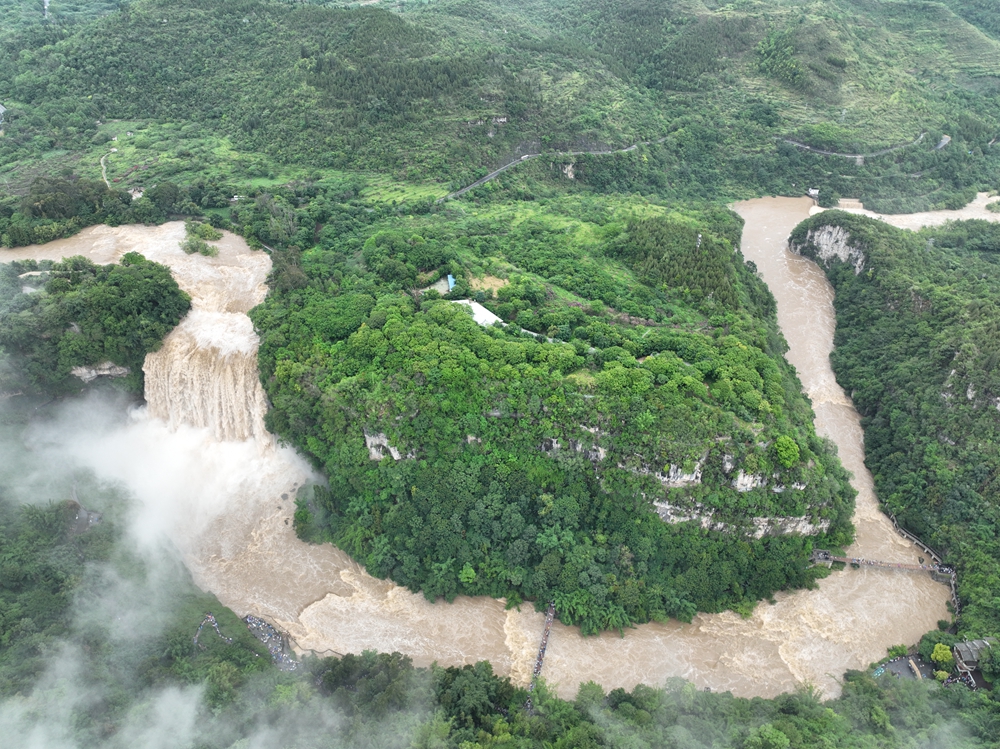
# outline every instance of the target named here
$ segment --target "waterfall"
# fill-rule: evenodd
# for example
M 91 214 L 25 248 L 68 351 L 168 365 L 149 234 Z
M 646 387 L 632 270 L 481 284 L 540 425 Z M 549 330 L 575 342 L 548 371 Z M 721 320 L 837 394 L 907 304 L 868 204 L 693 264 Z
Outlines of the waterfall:
M 194 308 L 168 336 L 159 350 L 147 355 L 144 366 L 146 398 L 150 415 L 166 422 L 173 428 L 183 425 L 208 428 L 219 441 L 241 441 L 251 439 L 267 443 L 272 441 L 263 424 L 267 401 L 259 379 L 257 365 L 257 336 L 248 317 L 244 313 L 211 312 Z
M 184 426 L 208 429 L 216 440 L 229 443 L 254 439 L 261 447 L 273 445 L 273 437 L 266 431 L 263 420 L 267 401 L 258 377 L 257 354 L 259 340 L 246 313 L 266 297 L 265 280 L 272 264 L 266 253 L 250 251 L 239 237 L 228 234 L 217 243 L 220 253 L 213 258 L 183 254 L 178 245 L 184 234 L 183 225 L 178 222 L 147 230 L 137 249 L 150 259 L 168 265 L 181 288 L 192 297 L 192 309 L 165 339 L 160 349 L 147 355 L 144 365 L 145 393 L 149 415 L 166 423 L 172 430 Z M 114 250 L 126 249 L 115 240 Z M 136 243 L 134 230 L 129 238 Z

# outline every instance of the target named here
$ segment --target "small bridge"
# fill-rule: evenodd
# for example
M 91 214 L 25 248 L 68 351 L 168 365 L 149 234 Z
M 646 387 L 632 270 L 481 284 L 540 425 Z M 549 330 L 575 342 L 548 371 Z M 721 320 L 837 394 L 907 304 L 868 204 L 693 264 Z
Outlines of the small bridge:
M 955 570 L 952 566 L 938 562 L 930 565 L 893 562 L 855 557 L 836 556 L 825 550 L 814 550 L 810 558 L 813 563 L 821 564 L 837 562 L 854 565 L 930 573 L 934 579 L 950 586 L 952 603 L 955 609 L 956 616 L 960 611 L 960 604 L 957 592 L 957 575 Z
M 914 571 L 923 571 L 950 576 L 954 574 L 954 570 L 950 566 L 937 563 L 930 565 L 873 560 L 859 557 L 852 557 L 834 556 L 831 552 L 823 550 L 814 550 L 810 558 L 814 563 L 839 562 L 862 566 L 870 566 L 893 569 L 898 569 Z
M 532 679 L 528 689 L 529 697 L 525 704 L 525 709 L 531 713 L 533 709 L 531 695 L 536 685 L 537 679 L 541 672 L 547 647 L 548 639 L 555 614 L 555 603 L 550 601 L 546 614 L 545 623 L 539 648 L 532 674 Z

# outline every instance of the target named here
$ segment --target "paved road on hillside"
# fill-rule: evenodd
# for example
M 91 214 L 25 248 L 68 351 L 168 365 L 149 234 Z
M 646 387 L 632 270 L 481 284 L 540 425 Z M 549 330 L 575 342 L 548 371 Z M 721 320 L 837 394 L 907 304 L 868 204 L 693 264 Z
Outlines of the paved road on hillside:
M 503 166 L 471 184 L 436 201 L 440 203 L 450 199 L 456 198 L 477 187 L 488 182 L 519 164 L 527 162 L 544 154 L 541 153 L 523 155 L 518 159 Z M 665 137 L 655 141 L 643 141 L 621 149 L 582 151 L 556 152 L 545 154 L 551 156 L 609 155 L 616 153 L 625 153 L 633 151 L 642 145 L 650 145 L 654 143 L 663 143 L 666 139 Z

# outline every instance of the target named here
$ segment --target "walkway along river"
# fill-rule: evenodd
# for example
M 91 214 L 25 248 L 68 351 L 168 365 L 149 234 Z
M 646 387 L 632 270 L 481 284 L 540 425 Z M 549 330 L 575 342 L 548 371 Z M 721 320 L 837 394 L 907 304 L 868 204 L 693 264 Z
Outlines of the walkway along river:
M 525 687 L 531 681 L 546 617 L 527 606 L 506 611 L 501 600 L 460 597 L 452 604 L 434 604 L 391 583 L 373 578 L 335 547 L 305 545 L 295 537 L 291 523 L 295 490 L 312 477 L 306 463 L 289 449 L 278 447 L 263 426 L 264 401 L 256 372 L 256 337 L 245 313 L 263 298 L 270 261 L 266 253 L 250 251 L 240 238 L 226 234 L 217 257 L 186 256 L 177 248 L 185 229 L 177 222 L 158 227 L 91 227 L 71 239 L 1 253 L 0 258 L 85 256 L 108 263 L 133 249 L 169 266 L 194 301 L 194 309 L 145 364 L 148 407 L 134 414 L 127 424 L 78 439 L 67 436 L 67 452 L 102 477 L 126 483 L 140 502 L 134 525 L 137 540 L 153 543 L 163 531 L 183 555 L 198 584 L 242 616 L 251 614 L 268 619 L 305 649 L 346 653 L 372 649 L 407 653 L 418 664 L 466 664 L 485 658 Z M 671 622 L 588 638 L 556 621 L 549 632 L 543 677 L 564 696 L 574 696 L 580 681 L 594 680 L 609 688 L 661 683 L 669 676 L 688 677 L 696 686 L 766 697 L 811 682 L 830 696 L 839 692 L 838 679 L 845 669 L 862 667 L 884 655 L 888 646 L 914 640 L 946 616 L 947 589 L 926 577 L 899 570 L 863 569 L 834 573 L 815 590 L 778 595 L 774 606 L 763 602 L 747 620 L 731 612 L 699 616 L 689 625 Z M 828 361 L 834 325 L 832 292 L 821 271 L 808 260 L 785 253 L 785 237 L 808 214 L 812 202 L 805 199 L 761 199 L 734 206 L 745 217 L 744 252 L 757 265 L 778 300 L 779 320 L 791 347 L 789 354 L 815 406 L 818 431 L 834 440 L 860 491 L 856 519 L 859 540 L 847 553 L 852 556 L 916 562 L 919 552 L 879 513 L 862 460 L 862 437 L 857 414 L 834 380 Z

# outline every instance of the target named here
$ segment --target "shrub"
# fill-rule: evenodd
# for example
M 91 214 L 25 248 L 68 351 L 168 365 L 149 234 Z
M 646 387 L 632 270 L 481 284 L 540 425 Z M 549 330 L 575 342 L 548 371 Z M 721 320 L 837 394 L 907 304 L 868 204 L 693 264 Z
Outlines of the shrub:
M 218 248 L 212 246 L 208 244 L 203 240 L 197 237 L 189 237 L 180 243 L 180 247 L 185 253 L 190 254 L 198 253 L 207 256 L 214 256 L 218 255 Z

